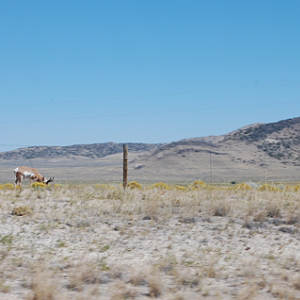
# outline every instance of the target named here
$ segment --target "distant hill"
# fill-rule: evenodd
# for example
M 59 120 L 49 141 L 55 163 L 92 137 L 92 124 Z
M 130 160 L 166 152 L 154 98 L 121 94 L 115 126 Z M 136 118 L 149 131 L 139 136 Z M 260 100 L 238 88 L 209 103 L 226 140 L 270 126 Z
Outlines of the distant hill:
M 234 155 L 234 152 L 245 152 L 245 157 L 249 157 L 249 153 L 253 155 L 251 160 L 253 165 L 254 158 L 259 151 L 262 156 L 266 155 L 284 164 L 299 165 L 300 153 L 300 117 L 289 119 L 273 123 L 261 124 L 252 124 L 224 135 L 220 136 L 214 136 L 186 139 L 163 145 L 151 153 L 146 156 L 151 157 L 160 157 L 172 155 L 183 155 L 188 153 L 205 152 L 226 153 L 229 155 Z M 256 163 L 259 163 L 259 158 Z M 250 159 L 247 159 L 245 163 Z
M 224 141 L 244 142 L 253 144 L 260 150 L 267 154 L 268 156 L 276 159 L 284 164 L 290 164 L 298 166 L 299 165 L 300 151 L 300 117 L 289 119 L 273 123 L 261 124 L 238 130 L 225 136 Z
M 172 181 L 176 182 L 196 180 L 198 179 L 212 181 L 217 180 L 232 181 L 252 179 L 257 181 L 264 180 L 300 180 L 300 117 L 272 123 L 260 124 L 261 123 L 251 124 L 224 135 L 190 138 L 170 143 L 162 144 L 128 143 L 129 155 L 129 180 L 146 181 Z M 82 145 L 76 145 L 61 147 L 56 146 L 48 147 L 29 147 L 0 153 L 0 181 L 4 181 L 11 176 L 11 168 L 17 164 L 31 164 L 52 176 L 56 176 L 57 180 L 72 180 L 83 181 L 100 179 L 109 181 L 122 180 L 122 160 L 123 144 L 110 142 L 105 143 Z
M 179 141 L 163 145 L 150 153 L 142 154 L 132 162 L 135 168 L 137 176 L 143 172 L 149 174 L 156 174 L 161 173 L 162 177 L 170 178 L 168 176 L 180 178 L 200 178 L 204 179 L 247 178 L 275 177 L 279 178 L 300 178 L 300 130 L 300 117 L 295 118 L 272 123 L 260 124 L 252 124 L 221 136 L 214 136 L 184 139 Z
M 123 152 L 123 143 L 118 143 L 108 142 L 106 143 L 84 144 L 79 145 L 63 146 L 37 146 L 33 147 L 21 148 L 16 150 L 4 152 L 0 153 L 0 159 L 7 160 L 16 160 L 39 159 L 37 158 L 45 159 L 49 159 L 64 158 L 72 159 L 80 158 L 84 157 L 93 159 L 100 158 L 111 155 Z M 162 144 L 133 143 L 128 143 L 128 150 L 133 153 L 136 153 L 150 151 L 159 148 Z

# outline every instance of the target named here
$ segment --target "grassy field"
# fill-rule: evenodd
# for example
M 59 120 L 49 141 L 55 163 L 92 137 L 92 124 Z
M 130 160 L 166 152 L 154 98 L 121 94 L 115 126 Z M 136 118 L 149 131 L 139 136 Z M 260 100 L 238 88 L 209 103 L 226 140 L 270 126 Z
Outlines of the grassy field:
M 0 186 L 0 210 L 1 214 L 0 241 L 0 299 L 53 300 L 78 299 L 172 299 L 176 300 L 205 299 L 300 299 L 300 193 L 298 186 L 238 185 L 232 188 L 207 186 L 199 181 L 186 187 L 170 187 L 164 184 L 142 187 L 135 183 L 125 191 L 121 186 L 97 185 L 53 185 L 48 188 L 26 186 L 20 190 L 11 189 L 11 185 Z

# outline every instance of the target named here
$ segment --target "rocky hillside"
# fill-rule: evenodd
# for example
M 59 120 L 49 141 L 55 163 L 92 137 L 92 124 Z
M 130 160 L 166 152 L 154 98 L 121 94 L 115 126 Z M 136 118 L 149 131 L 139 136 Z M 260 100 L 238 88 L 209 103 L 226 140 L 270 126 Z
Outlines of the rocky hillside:
M 300 180 L 300 117 L 266 124 L 252 124 L 221 136 L 211 136 L 186 139 L 166 144 L 129 143 L 129 180 L 156 182 L 163 181 L 190 181 L 198 179 L 211 181 L 262 180 Z M 123 152 L 123 144 L 110 142 L 98 144 L 76 145 L 61 147 L 31 147 L 0 153 L 1 169 L 0 175 L 4 183 L 11 175 L 11 163 L 28 163 L 28 159 L 34 160 L 33 165 L 42 169 L 45 174 L 55 174 L 56 180 L 75 180 L 79 181 L 94 180 L 98 178 L 108 180 L 122 179 L 122 155 L 113 155 Z M 81 168 L 79 173 L 75 166 Z
M 189 159 L 192 165 L 193 163 L 199 161 L 201 154 L 206 160 L 208 156 L 206 153 L 221 157 L 227 156 L 228 163 L 226 163 L 226 168 L 229 162 L 237 162 L 245 165 L 260 166 L 275 164 L 295 166 L 300 166 L 300 117 L 277 122 L 264 124 L 252 124 L 241 128 L 225 135 L 194 138 L 186 139 L 171 143 L 163 144 L 128 143 L 128 148 L 130 153 L 141 153 L 140 157 L 135 159 L 136 165 L 146 165 L 150 166 L 158 161 L 158 166 L 163 161 L 168 165 L 172 159 L 181 160 L 183 165 L 188 164 Z M 61 158 L 68 159 L 85 158 L 96 159 L 123 152 L 123 144 L 119 143 L 107 142 L 109 143 L 102 143 L 82 145 L 76 145 L 61 147 L 56 146 L 48 147 L 31 147 L 0 153 L 0 159 L 9 160 L 22 160 L 39 158 L 46 159 L 52 159 Z
M 268 156 L 277 160 L 285 164 L 299 165 L 300 153 L 300 117 L 299 117 L 272 123 L 262 124 L 252 124 L 225 135 L 216 137 L 213 136 L 209 137 L 190 139 L 184 140 L 163 146 L 155 151 L 156 154 L 162 151 L 172 148 L 174 149 L 184 145 L 186 151 L 191 151 L 191 147 L 197 152 L 196 148 L 210 149 L 209 151 L 219 150 L 220 151 L 232 151 L 240 149 L 241 151 L 250 152 L 257 152 L 261 151 Z M 256 151 L 252 150 L 255 145 Z M 182 148 L 180 152 L 184 152 Z
M 198 174 L 203 178 L 211 176 L 214 168 L 214 176 L 244 176 L 248 175 L 253 177 L 259 174 L 257 177 L 267 173 L 280 175 L 292 171 L 294 167 L 300 167 L 300 118 L 294 118 L 273 123 L 249 125 L 222 136 L 213 136 L 187 139 L 163 145 L 159 148 L 149 153 L 142 154 L 133 161 L 137 171 L 152 172 L 154 175 L 159 169 L 166 177 L 171 169 L 178 174 L 185 173 L 184 176 L 188 176 L 193 173 Z
M 291 163 L 295 165 L 299 165 L 300 141 L 300 117 L 289 119 L 273 123 L 261 124 L 238 130 L 233 133 L 226 135 L 223 142 L 234 141 L 238 143 L 243 142 L 254 145 L 269 156 L 287 164 Z
M 16 150 L 0 153 L 0 159 L 9 160 L 22 160 L 40 158 L 52 159 L 53 158 L 77 158 L 81 157 L 94 158 L 101 158 L 106 156 L 123 152 L 123 144 L 119 143 L 107 142 L 109 143 L 101 143 L 81 145 L 63 146 L 65 147 L 53 146 L 49 147 L 39 146 L 34 147 L 22 148 Z M 128 143 L 128 150 L 133 153 L 144 152 L 154 150 L 160 147 L 162 144 L 129 143 Z

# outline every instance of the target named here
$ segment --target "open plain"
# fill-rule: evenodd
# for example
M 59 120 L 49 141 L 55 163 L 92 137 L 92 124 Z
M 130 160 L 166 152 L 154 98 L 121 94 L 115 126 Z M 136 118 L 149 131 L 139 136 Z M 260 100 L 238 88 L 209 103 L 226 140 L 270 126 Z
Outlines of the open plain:
M 230 187 L 210 187 L 199 181 L 189 186 L 182 187 L 159 184 L 142 188 L 137 184 L 132 184 L 125 190 L 120 186 L 87 184 L 81 185 L 55 185 L 45 188 L 38 185 L 33 187 L 25 186 L 20 190 L 11 189 L 10 184 L 1 186 L 0 195 L 1 220 L 0 235 L 0 299 L 50 300 L 81 299 L 154 299 L 300 299 L 300 236 L 299 232 L 300 218 L 300 193 L 295 186 L 278 186 L 238 185 Z

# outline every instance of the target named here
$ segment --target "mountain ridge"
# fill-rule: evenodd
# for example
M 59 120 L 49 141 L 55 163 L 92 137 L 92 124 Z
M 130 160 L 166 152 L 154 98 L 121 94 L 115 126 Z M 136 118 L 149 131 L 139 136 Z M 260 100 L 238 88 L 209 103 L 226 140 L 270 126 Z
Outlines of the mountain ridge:
M 206 180 L 223 180 L 247 178 L 255 178 L 259 180 L 269 178 L 288 178 L 297 179 L 300 172 L 300 117 L 269 123 L 256 123 L 248 125 L 223 135 L 189 138 L 169 143 L 148 144 L 144 143 L 127 143 L 129 151 L 129 173 L 132 180 L 192 180 L 200 178 Z M 32 160 L 34 166 L 46 167 L 45 162 L 47 162 L 47 168 L 53 167 L 52 173 L 63 174 L 64 178 L 87 180 L 87 174 L 91 173 L 92 166 L 96 177 L 101 173 L 107 179 L 122 178 L 122 160 L 123 144 L 119 143 L 108 142 L 104 143 L 81 145 L 21 148 L 16 150 L 0 153 L 1 163 L 3 167 L 8 164 L 22 163 L 28 163 L 28 159 Z M 81 173 L 76 172 L 75 166 L 81 166 Z M 66 168 L 69 164 L 68 173 Z
M 0 159 L 7 160 L 21 160 L 43 158 L 53 159 L 54 158 L 62 158 L 75 159 L 81 157 L 92 158 L 101 158 L 106 156 L 124 152 L 123 151 L 123 144 L 121 143 L 108 142 L 106 143 L 80 144 L 65 146 L 35 146 L 23 148 L 18 149 L 0 153 Z M 127 143 L 129 151 L 135 153 L 150 151 L 155 149 L 161 146 L 161 143 L 154 144 L 146 143 Z
M 294 160 L 299 160 L 300 146 L 300 117 L 296 117 L 271 123 L 256 123 L 245 126 L 223 135 L 189 138 L 169 143 L 127 143 L 129 152 L 145 154 L 152 157 L 159 156 L 160 154 L 170 152 L 169 155 L 172 155 L 172 149 L 186 147 L 185 151 L 199 151 L 199 149 L 207 151 L 217 150 L 224 151 L 232 151 L 232 149 L 246 148 L 250 145 L 255 146 L 256 151 L 261 151 L 269 156 L 286 164 L 290 164 Z M 105 142 L 107 143 L 78 144 L 67 146 L 36 146 L 21 148 L 0 153 L 0 159 L 6 160 L 31 159 L 40 158 L 45 159 L 62 158 L 75 159 L 81 157 L 95 159 L 123 152 L 123 143 Z M 183 152 L 182 148 L 179 152 Z

